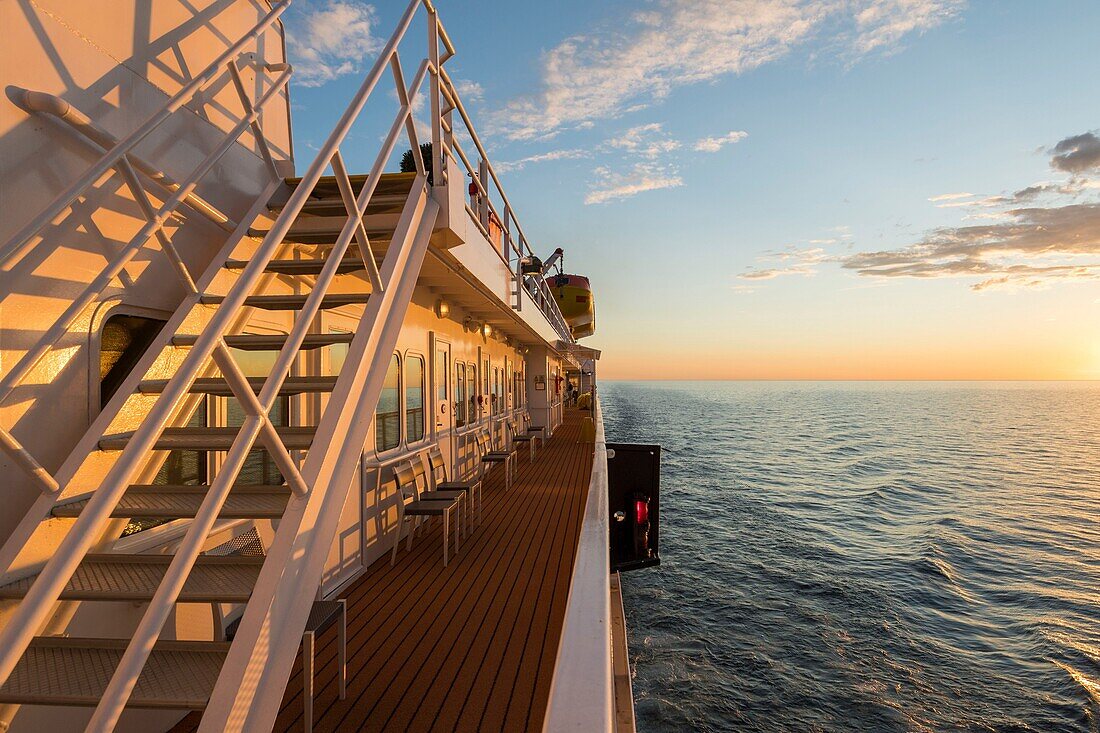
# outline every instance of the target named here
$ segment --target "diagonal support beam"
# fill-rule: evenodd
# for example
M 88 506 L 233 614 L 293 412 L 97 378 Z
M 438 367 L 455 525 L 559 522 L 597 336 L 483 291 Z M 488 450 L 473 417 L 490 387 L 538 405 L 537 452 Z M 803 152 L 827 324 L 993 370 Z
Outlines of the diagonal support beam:
M 331 163 L 343 203 L 348 214 L 354 221 L 356 226 L 355 235 L 361 258 L 365 266 L 374 292 L 381 293 L 384 287 L 380 277 L 374 254 L 362 220 L 362 213 L 359 209 L 345 164 L 338 148 L 334 153 Z

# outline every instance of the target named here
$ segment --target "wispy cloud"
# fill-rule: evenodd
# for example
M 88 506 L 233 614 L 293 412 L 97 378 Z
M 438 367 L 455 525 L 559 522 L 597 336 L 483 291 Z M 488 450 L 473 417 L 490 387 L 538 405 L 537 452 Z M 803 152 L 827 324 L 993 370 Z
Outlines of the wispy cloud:
M 701 138 L 693 146 L 694 151 L 712 153 L 717 152 L 725 145 L 738 143 L 749 135 L 744 131 L 731 131 L 722 136 Z
M 945 195 L 931 199 L 948 202 L 937 205 L 995 209 L 990 213 L 971 217 L 992 221 L 988 223 L 936 229 L 912 244 L 896 249 L 858 253 L 844 258 L 841 265 L 862 275 L 883 278 L 907 277 L 916 278 L 962 277 L 979 279 L 970 286 L 977 291 L 999 288 L 1035 288 L 1059 281 L 1100 279 L 1100 203 L 1092 195 L 1100 186 L 1094 175 L 1100 173 L 1100 141 L 1091 133 L 1066 138 L 1050 148 L 1052 169 L 1073 173 L 1069 180 L 1039 183 L 1011 193 L 986 197 Z M 1021 205 L 1047 196 L 1047 206 Z
M 585 205 L 602 204 L 612 201 L 631 197 L 644 192 L 683 186 L 683 180 L 673 168 L 648 163 L 638 163 L 625 172 L 614 172 L 605 166 L 595 169 L 597 179 L 584 200 Z
M 694 0 L 653 0 L 625 18 L 616 17 L 605 27 L 566 39 L 543 55 L 541 91 L 506 104 L 493 120 L 511 139 L 536 139 L 552 136 L 564 128 L 583 127 L 595 120 L 613 118 L 665 98 L 674 88 L 746 72 L 785 56 L 796 47 L 828 31 L 856 57 L 873 51 L 882 52 L 894 49 L 904 36 L 933 28 L 959 12 L 965 0 Z
M 823 247 L 812 247 L 806 248 L 790 247 L 781 251 L 769 253 L 760 259 L 777 261 L 783 265 L 761 269 L 752 268 L 738 275 L 740 279 L 755 281 L 770 280 L 779 277 L 792 275 L 809 276 L 817 275 L 818 270 L 816 266 L 830 259 Z
M 456 79 L 454 84 L 461 100 L 465 103 L 475 103 L 483 101 L 485 96 L 484 89 L 480 83 L 472 80 Z
M 957 193 L 947 193 L 938 195 L 928 198 L 928 201 L 933 202 L 953 201 L 963 199 L 972 198 L 974 194 L 967 192 L 959 192 Z
M 560 149 L 532 155 L 513 161 L 505 161 L 495 164 L 495 169 L 499 172 L 516 171 L 521 170 L 530 164 L 550 161 L 581 158 L 588 157 L 589 153 L 582 149 Z
M 676 150 L 681 147 L 681 142 L 674 139 L 664 132 L 662 124 L 654 122 L 629 128 L 620 135 L 608 140 L 607 144 L 614 148 L 619 148 L 649 159 L 654 159 L 662 155 Z
M 377 20 L 374 6 L 355 0 L 331 0 L 315 9 L 307 10 L 301 18 L 302 30 L 289 34 L 287 40 L 289 56 L 295 70 L 294 82 L 303 86 L 319 86 L 340 77 L 360 70 L 363 61 L 380 49 L 381 43 L 373 32 Z
M 859 55 L 882 49 L 894 49 L 903 37 L 912 33 L 922 33 L 941 24 L 961 11 L 965 4 L 965 0 L 879 0 L 868 4 L 856 13 L 855 18 L 858 33 L 854 42 L 855 50 Z

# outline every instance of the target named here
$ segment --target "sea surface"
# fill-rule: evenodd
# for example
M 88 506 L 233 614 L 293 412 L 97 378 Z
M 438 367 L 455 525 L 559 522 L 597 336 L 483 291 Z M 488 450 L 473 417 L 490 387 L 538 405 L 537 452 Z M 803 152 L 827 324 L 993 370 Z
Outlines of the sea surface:
M 1099 731 L 1100 727 L 1100 383 L 876 383 L 604 382 L 600 388 L 608 440 L 660 443 L 663 450 L 661 566 L 623 576 L 639 731 Z

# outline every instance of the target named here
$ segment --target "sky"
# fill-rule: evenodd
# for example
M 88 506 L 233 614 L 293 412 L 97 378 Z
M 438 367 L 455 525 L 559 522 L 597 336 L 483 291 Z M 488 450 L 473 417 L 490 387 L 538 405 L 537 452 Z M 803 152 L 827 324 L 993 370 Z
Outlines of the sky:
M 567 271 L 590 276 L 595 295 L 598 331 L 582 343 L 602 350 L 601 377 L 630 379 L 1100 379 L 1100 55 L 1095 52 L 1100 5 L 1096 0 L 577 0 L 532 3 L 435 0 L 458 55 L 446 63 L 532 244 L 543 256 L 562 246 Z M 285 17 L 290 58 L 296 70 L 291 93 L 297 167 L 305 169 L 395 26 L 404 2 L 302 0 Z M 380 144 L 377 129 L 395 113 L 396 94 L 379 91 L 345 154 L 353 170 L 365 173 Z M 406 76 L 411 77 L 424 53 L 422 14 L 400 50 Z

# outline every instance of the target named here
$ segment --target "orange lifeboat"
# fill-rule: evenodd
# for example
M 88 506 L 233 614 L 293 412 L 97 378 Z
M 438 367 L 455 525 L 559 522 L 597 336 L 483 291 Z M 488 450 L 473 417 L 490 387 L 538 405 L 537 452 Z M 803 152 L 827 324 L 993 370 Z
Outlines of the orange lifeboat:
M 554 296 L 559 308 L 575 339 L 579 339 L 592 335 L 595 330 L 595 321 L 594 298 L 589 279 L 581 275 L 561 274 L 545 278 L 546 282 Z

